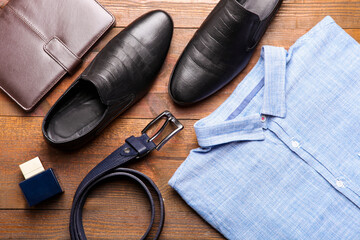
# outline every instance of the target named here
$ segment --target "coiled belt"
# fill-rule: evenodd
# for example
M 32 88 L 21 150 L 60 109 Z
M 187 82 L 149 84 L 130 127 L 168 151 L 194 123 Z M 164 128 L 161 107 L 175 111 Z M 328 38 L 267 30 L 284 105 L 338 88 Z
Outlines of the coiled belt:
M 125 144 L 120 147 L 107 157 L 94 168 L 87 175 L 80 184 L 75 194 L 71 211 L 69 228 L 71 237 L 72 240 L 85 240 L 86 236 L 84 230 L 82 220 L 82 210 L 90 191 L 94 189 L 97 185 L 106 180 L 111 178 L 122 177 L 129 178 L 141 186 L 147 194 L 151 207 L 151 221 L 145 233 L 140 239 L 144 239 L 148 236 L 153 226 L 155 219 L 155 205 L 151 190 L 154 190 L 159 201 L 160 205 L 160 222 L 154 239 L 158 239 L 161 233 L 164 224 L 165 212 L 163 199 L 158 188 L 152 180 L 141 172 L 126 168 L 121 168 L 122 165 L 132 160 L 141 158 L 145 156 L 155 149 L 158 150 L 177 133 L 183 129 L 183 125 L 169 112 L 165 111 L 147 125 L 143 131 L 141 137 L 131 137 L 125 140 Z M 168 135 L 157 145 L 152 141 L 155 139 L 161 134 L 169 123 L 173 123 L 177 128 Z M 165 118 L 166 120 L 162 127 L 151 138 L 145 133 L 160 120 Z

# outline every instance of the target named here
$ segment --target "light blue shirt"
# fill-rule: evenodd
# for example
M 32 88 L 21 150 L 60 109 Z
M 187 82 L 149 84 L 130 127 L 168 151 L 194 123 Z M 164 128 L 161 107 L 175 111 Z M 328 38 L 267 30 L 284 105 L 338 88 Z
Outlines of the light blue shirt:
M 360 238 L 360 48 L 359 44 L 334 22 L 331 17 L 327 17 L 296 42 L 289 50 L 267 46 L 263 47 L 260 60 L 225 103 L 209 116 L 196 123 L 195 128 L 200 148 L 193 150 L 171 179 L 169 183 L 196 212 L 228 239 L 257 239 L 261 240 L 276 239 L 342 240 L 347 239 L 355 240 Z

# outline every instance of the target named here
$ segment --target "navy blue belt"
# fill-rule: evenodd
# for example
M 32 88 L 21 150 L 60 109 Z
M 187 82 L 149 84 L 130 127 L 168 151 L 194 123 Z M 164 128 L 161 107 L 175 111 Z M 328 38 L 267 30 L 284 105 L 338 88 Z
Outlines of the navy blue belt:
M 147 230 L 141 239 L 145 239 L 149 234 L 153 226 L 155 218 L 155 205 L 151 190 L 155 192 L 160 204 L 160 221 L 154 239 L 158 239 L 161 233 L 164 223 L 165 214 L 163 198 L 158 188 L 150 178 L 140 172 L 126 168 L 121 168 L 121 166 L 130 161 L 141 158 L 145 156 L 155 149 L 158 150 L 177 133 L 183 129 L 183 125 L 169 112 L 165 111 L 149 123 L 142 132 L 142 135 L 138 137 L 133 136 L 127 139 L 124 144 L 107 157 L 94 168 L 87 175 L 80 184 L 75 194 L 71 211 L 70 222 L 69 228 L 72 240 L 85 240 L 86 236 L 84 230 L 82 220 L 82 210 L 90 191 L 94 189 L 97 185 L 106 180 L 112 178 L 123 177 L 128 178 L 139 184 L 145 191 L 149 199 L 151 207 L 151 221 Z M 169 123 L 175 124 L 176 129 L 168 135 L 157 145 L 153 142 L 164 130 Z M 148 130 L 158 123 L 162 119 L 166 119 L 161 128 L 150 138 L 147 134 Z

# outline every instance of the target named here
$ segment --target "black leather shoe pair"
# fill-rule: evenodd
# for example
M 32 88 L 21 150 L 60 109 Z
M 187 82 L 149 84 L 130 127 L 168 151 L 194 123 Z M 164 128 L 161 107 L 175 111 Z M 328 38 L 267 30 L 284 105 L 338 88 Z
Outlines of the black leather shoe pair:
M 173 34 L 173 22 L 169 15 L 162 11 L 154 11 L 144 15 L 135 21 L 110 41 L 79 77 L 59 99 L 50 110 L 44 119 L 42 128 L 45 139 L 54 146 L 64 149 L 74 149 L 80 147 L 95 137 L 114 119 L 120 114 L 133 105 L 146 94 L 165 60 Z
M 178 61 L 172 74 L 169 85 L 169 94 L 176 103 L 183 105 L 194 103 L 199 101 L 211 95 L 223 87 L 238 75 L 247 65 L 253 53 L 255 48 L 261 39 L 272 19 L 280 7 L 282 0 L 221 0 L 207 18 L 188 44 Z
M 145 95 L 165 60 L 171 41 L 173 30 L 173 23 L 169 15 L 162 11 L 153 11 L 139 18 L 119 34 L 100 52 L 89 66 L 61 97 L 50 110 L 43 122 L 43 133 L 47 141 L 55 146 L 66 149 L 78 148 L 92 139 L 97 135 L 114 119 Z M 280 7 L 282 0 L 221 0 L 210 14 L 184 50 L 173 71 L 169 85 L 169 94 L 177 104 L 189 104 L 197 102 L 211 95 L 229 82 L 244 69 L 272 19 Z

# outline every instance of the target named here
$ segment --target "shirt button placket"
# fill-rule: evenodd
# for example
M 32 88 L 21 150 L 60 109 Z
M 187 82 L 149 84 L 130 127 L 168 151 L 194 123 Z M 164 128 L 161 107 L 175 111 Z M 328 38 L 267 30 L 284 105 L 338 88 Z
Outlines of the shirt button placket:
M 340 188 L 344 188 L 345 186 L 343 181 L 339 180 L 336 181 L 336 186 Z
M 299 148 L 300 147 L 300 143 L 298 141 L 294 140 L 292 140 L 291 143 L 292 147 L 295 148 Z

